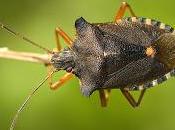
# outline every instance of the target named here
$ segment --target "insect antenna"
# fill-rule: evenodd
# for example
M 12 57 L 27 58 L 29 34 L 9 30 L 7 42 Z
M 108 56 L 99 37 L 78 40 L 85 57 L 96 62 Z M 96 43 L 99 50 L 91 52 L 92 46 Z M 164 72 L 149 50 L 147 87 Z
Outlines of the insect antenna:
M 45 82 L 46 80 L 47 82 L 48 78 L 50 78 L 51 75 L 55 72 L 57 72 L 55 70 L 51 72 L 50 75 L 46 76 L 43 80 L 42 79 L 36 87 L 34 87 L 34 88 L 31 92 L 27 97 L 23 103 L 17 111 L 14 117 L 13 118 L 12 122 L 10 126 L 10 130 L 14 130 L 15 126 L 16 126 L 17 120 L 19 116 L 19 115 L 23 110 L 32 97 L 37 91 L 38 89 L 39 91 L 39 89 Z
M 26 41 L 26 42 L 31 44 L 49 53 L 53 54 L 54 52 L 49 50 L 49 49 L 46 48 L 31 40 L 25 36 L 15 31 L 9 27 L 0 22 L 0 28 L 5 30 L 9 33 L 17 37 Z

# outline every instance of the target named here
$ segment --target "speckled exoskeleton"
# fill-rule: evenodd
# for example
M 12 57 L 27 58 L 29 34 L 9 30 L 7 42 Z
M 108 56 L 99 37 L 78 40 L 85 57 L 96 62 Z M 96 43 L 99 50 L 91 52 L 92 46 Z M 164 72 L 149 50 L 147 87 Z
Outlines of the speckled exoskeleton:
M 36 46 L 37 46 L 51 54 L 50 64 L 46 64 L 48 68 L 53 67 L 56 71 L 63 70 L 68 71 L 61 79 L 54 83 L 50 82 L 50 89 L 57 89 L 74 75 L 80 80 L 80 88 L 83 95 L 89 97 L 95 90 L 99 91 L 102 106 L 106 106 L 111 88 L 112 89 L 120 89 L 122 93 L 126 98 L 132 107 L 137 107 L 140 103 L 146 90 L 147 89 L 160 83 L 175 75 L 175 33 L 174 29 L 170 26 L 156 20 L 136 16 L 130 6 L 124 1 L 116 15 L 114 22 L 98 23 L 93 23 L 87 22 L 83 17 L 79 18 L 75 21 L 76 37 L 73 41 L 61 28 L 56 28 L 55 32 L 57 43 L 57 51 L 51 51 L 33 42 L 27 38 L 19 34 L 2 24 L 0 24 L 2 28 Z M 36 89 L 32 92 L 19 109 L 11 125 L 11 130 L 13 129 L 19 113 L 34 93 L 47 79 L 51 79 L 50 77 L 55 71 L 46 77 L 44 81 L 40 83 Z M 140 95 L 137 101 L 136 101 L 129 92 L 135 90 L 141 91 Z M 59 35 L 63 38 L 68 47 L 64 49 L 61 48 L 59 41 Z M 127 9 L 128 9 L 132 17 L 123 18 L 124 14 Z
M 64 49 L 59 52 L 54 54 L 51 59 L 51 62 L 55 68 L 59 70 L 62 69 L 72 73 L 79 78 L 80 82 L 80 87 L 82 94 L 86 96 L 90 96 L 95 90 L 99 90 L 101 99 L 102 106 L 106 106 L 107 102 L 108 94 L 110 89 L 117 88 L 121 90 L 121 91 L 132 106 L 135 107 L 139 105 L 144 93 L 146 89 L 161 83 L 167 79 L 171 76 L 174 76 L 174 70 L 175 40 L 174 29 L 170 26 L 155 20 L 141 17 L 136 17 L 132 10 L 128 4 L 124 2 L 120 8 L 115 18 L 115 22 L 101 23 L 91 23 L 87 22 L 84 18 L 80 18 L 75 21 L 76 37 L 72 42 L 70 47 Z M 133 90 L 140 90 L 141 92 L 139 99 L 136 102 L 129 92 Z M 132 15 L 132 17 L 122 18 L 124 11 L 128 8 Z

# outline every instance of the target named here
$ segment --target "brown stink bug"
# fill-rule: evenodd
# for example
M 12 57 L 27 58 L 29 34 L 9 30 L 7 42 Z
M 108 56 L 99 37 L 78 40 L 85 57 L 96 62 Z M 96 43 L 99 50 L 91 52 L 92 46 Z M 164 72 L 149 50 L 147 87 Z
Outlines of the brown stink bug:
M 107 104 L 109 94 L 111 89 L 120 89 L 122 93 L 133 107 L 138 107 L 147 88 L 149 88 L 166 80 L 170 77 L 175 75 L 174 66 L 175 68 L 175 33 L 173 28 L 168 25 L 152 19 L 137 17 L 136 16 L 127 2 L 123 2 L 113 22 L 103 23 L 90 23 L 81 17 L 75 21 L 76 34 L 76 38 L 73 40 L 62 30 L 58 27 L 55 32 L 57 40 L 57 51 L 52 52 L 44 48 L 21 35 L 13 31 L 9 28 L 1 24 L 1 28 L 3 28 L 9 32 L 47 51 L 51 56 L 50 64 L 47 65 L 48 68 L 54 68 L 29 96 L 21 106 L 16 115 L 10 128 L 13 129 L 16 120 L 19 113 L 24 107 L 27 102 L 40 86 L 49 78 L 51 82 L 51 75 L 55 72 L 61 70 L 67 71 L 67 74 L 63 76 L 60 80 L 55 83 L 50 83 L 51 89 L 58 89 L 62 84 L 70 79 L 74 74 L 80 81 L 80 85 L 81 93 L 85 96 L 90 96 L 95 90 L 99 91 L 102 106 L 106 106 Z M 139 90 L 141 93 L 137 101 L 132 96 L 129 91 Z M 59 35 L 64 39 L 68 46 L 68 47 L 62 50 L 59 41 Z M 124 14 L 127 8 L 133 17 L 123 18 Z

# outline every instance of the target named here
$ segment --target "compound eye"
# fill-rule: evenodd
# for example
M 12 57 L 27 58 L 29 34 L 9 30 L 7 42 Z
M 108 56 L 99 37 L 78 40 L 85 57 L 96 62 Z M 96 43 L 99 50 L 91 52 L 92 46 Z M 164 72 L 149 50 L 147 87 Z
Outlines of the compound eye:
M 66 72 L 71 73 L 73 69 L 72 67 L 68 67 L 66 70 Z

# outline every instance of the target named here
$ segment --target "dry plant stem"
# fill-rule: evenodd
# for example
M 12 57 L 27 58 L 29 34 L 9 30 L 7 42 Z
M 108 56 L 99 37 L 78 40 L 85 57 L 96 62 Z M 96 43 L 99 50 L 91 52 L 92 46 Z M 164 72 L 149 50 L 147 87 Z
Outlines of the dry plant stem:
M 50 56 L 47 54 L 30 53 L 28 52 L 20 52 L 9 50 L 8 48 L 4 47 L 2 48 L 0 48 L 0 58 L 4 58 L 18 60 L 32 62 L 46 64 L 50 64 Z

